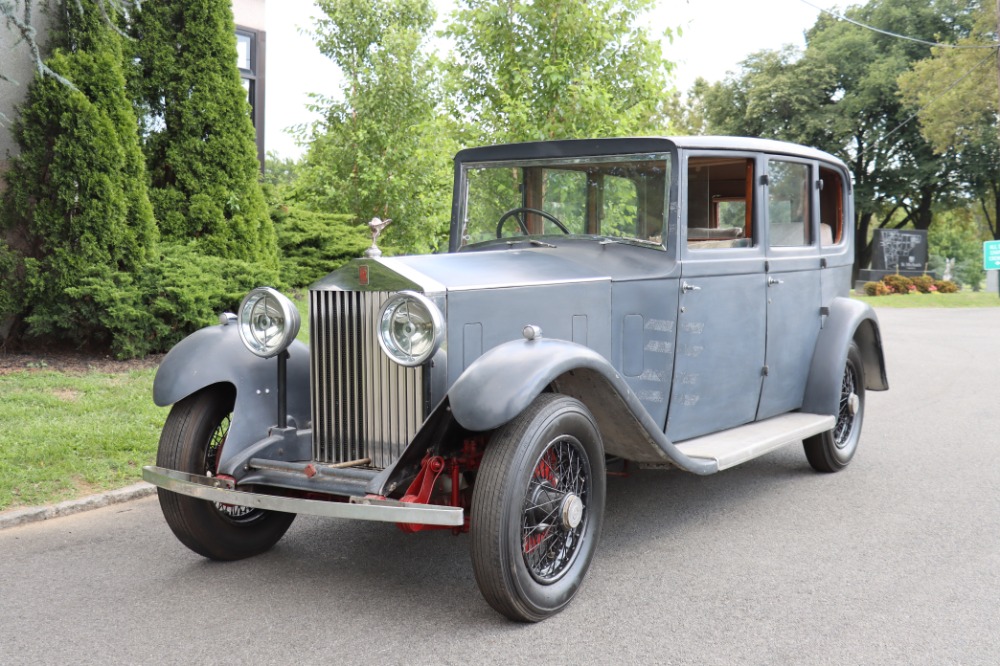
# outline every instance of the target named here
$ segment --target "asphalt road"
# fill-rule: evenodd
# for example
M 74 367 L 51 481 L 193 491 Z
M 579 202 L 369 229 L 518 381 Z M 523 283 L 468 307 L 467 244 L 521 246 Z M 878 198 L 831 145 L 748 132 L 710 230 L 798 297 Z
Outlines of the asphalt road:
M 996 664 L 1000 658 L 1000 410 L 1000 310 L 880 310 L 892 390 L 870 394 L 860 450 L 848 470 L 831 476 L 812 473 L 799 446 L 792 446 L 710 478 L 647 469 L 609 481 L 608 509 L 600 548 L 582 591 L 566 611 L 538 625 L 513 625 L 492 612 L 477 592 L 468 555 L 468 537 L 439 533 L 406 536 L 391 526 L 300 518 L 276 549 L 252 560 L 225 564 L 209 562 L 186 550 L 168 531 L 154 497 L 0 532 L 0 664 L 431 664 L 619 664 Z

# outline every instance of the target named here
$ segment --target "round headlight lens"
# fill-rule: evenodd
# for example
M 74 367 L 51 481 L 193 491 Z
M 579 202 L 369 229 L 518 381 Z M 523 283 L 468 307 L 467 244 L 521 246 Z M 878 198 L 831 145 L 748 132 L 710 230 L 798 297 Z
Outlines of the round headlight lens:
M 244 299 L 239 309 L 239 333 L 246 347 L 253 353 L 264 358 L 272 357 L 285 350 L 295 338 L 300 328 L 300 315 L 294 304 L 286 297 L 271 287 L 261 287 L 251 291 Z
M 424 296 L 415 292 L 405 291 L 397 294 L 387 301 L 381 311 L 379 329 L 379 343 L 388 356 L 399 364 L 410 367 L 420 365 L 429 359 L 439 349 L 443 335 L 443 318 L 439 309 Z

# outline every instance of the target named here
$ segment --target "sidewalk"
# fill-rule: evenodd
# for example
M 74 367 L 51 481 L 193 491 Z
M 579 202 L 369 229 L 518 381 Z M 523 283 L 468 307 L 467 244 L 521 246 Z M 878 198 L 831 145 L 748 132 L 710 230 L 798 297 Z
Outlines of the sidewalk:
M 21 508 L 0 512 L 0 530 L 24 525 L 45 520 L 66 516 L 111 505 L 122 503 L 150 496 L 155 493 L 156 487 L 146 482 L 141 482 L 127 487 L 60 503 L 46 506 Z

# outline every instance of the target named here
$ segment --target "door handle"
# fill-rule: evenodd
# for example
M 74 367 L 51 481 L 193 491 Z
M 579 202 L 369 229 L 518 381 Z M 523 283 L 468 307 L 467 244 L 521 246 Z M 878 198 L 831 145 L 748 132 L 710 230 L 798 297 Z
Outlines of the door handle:
M 771 286 L 783 284 L 783 280 L 769 276 L 767 281 L 769 286 Z
M 701 287 L 687 283 L 688 282 L 682 282 L 682 291 L 686 292 L 695 291 L 700 291 Z

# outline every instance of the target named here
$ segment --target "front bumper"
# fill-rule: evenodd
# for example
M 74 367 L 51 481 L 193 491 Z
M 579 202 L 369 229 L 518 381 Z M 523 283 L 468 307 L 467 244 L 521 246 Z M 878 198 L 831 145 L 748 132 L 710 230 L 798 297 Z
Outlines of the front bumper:
M 204 500 L 231 505 L 244 506 L 261 509 L 336 518 L 402 523 L 461 527 L 464 523 L 464 513 L 461 507 L 408 503 L 393 500 L 362 497 L 352 497 L 347 501 L 330 501 L 280 496 L 236 490 L 232 481 L 220 478 L 195 475 L 154 466 L 145 466 L 143 470 L 143 479 L 163 489 Z

